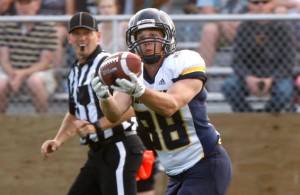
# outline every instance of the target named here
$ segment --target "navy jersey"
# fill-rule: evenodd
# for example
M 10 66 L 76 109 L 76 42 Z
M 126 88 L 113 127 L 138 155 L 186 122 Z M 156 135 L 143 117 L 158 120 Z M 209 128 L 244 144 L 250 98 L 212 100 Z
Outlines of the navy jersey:
M 207 97 L 207 93 L 204 88 L 200 93 L 195 96 L 189 103 L 178 110 L 175 114 L 170 117 L 165 117 L 156 113 L 140 102 L 135 101 L 133 106 L 142 128 L 149 132 L 154 147 L 159 157 L 160 161 L 164 167 L 168 175 L 176 175 L 192 167 L 201 159 L 215 147 L 219 139 L 219 135 L 212 124 L 210 124 L 206 109 L 205 101 Z M 144 82 L 145 86 L 158 91 L 166 91 L 176 82 L 183 79 L 201 79 L 205 82 L 206 78 L 204 61 L 198 53 L 188 50 L 181 50 L 170 55 L 164 60 L 153 81 L 144 72 Z M 184 93 L 184 89 L 182 89 L 182 93 Z

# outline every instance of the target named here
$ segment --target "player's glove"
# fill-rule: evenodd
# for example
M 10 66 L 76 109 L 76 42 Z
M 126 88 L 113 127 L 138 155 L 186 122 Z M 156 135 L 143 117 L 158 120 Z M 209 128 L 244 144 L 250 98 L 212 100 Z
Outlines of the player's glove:
M 99 77 L 98 76 L 94 78 L 94 74 L 92 74 L 92 79 L 91 83 L 92 87 L 96 94 L 100 101 L 101 100 L 107 100 L 109 98 L 110 94 L 108 87 L 108 86 L 105 85 L 101 82 Z
M 116 84 L 117 82 L 118 86 L 111 86 L 113 89 L 121 92 L 126 93 L 133 96 L 133 97 L 137 98 L 144 94 L 146 88 L 144 84 L 143 83 L 143 79 L 142 75 L 138 77 L 137 76 L 137 75 L 133 73 L 129 73 L 128 77 L 129 76 L 131 80 L 132 81 L 130 81 L 126 79 L 116 79 Z

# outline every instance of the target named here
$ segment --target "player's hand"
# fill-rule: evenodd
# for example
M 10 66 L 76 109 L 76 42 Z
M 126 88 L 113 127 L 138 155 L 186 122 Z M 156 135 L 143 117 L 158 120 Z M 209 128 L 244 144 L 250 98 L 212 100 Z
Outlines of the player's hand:
M 41 148 L 41 154 L 45 157 L 49 157 L 49 153 L 51 153 L 57 150 L 59 146 L 58 142 L 54 140 L 48 140 L 44 142 Z
M 108 88 L 109 87 L 105 85 L 101 82 L 99 77 L 94 77 L 94 73 L 92 73 L 92 77 L 91 82 L 92 87 L 96 94 L 99 100 L 106 100 L 110 97 L 110 93 Z
M 130 81 L 126 79 L 116 79 L 116 84 L 117 82 L 118 86 L 111 86 L 113 89 L 121 92 L 126 93 L 133 96 L 133 97 L 137 98 L 144 94 L 146 88 L 144 84 L 143 83 L 143 79 L 142 75 L 138 77 L 137 76 L 137 75 L 133 73 L 129 73 L 129 78 L 130 76 L 131 81 Z

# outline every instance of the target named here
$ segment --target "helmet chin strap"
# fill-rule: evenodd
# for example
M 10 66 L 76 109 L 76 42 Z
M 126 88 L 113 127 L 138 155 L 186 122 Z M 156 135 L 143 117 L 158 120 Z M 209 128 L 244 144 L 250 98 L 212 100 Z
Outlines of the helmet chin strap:
M 141 57 L 143 62 L 146 64 L 153 64 L 157 62 L 163 57 L 165 57 L 165 55 L 163 51 L 162 53 L 158 54 L 148 55 L 144 55 Z
M 142 59 L 145 64 L 153 64 L 159 61 L 161 57 L 160 55 L 151 55 L 147 56 L 143 56 Z

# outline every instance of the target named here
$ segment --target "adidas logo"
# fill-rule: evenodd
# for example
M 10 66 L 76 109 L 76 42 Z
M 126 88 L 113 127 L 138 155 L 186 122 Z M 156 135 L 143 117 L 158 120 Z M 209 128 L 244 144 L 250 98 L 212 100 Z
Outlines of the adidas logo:
M 161 79 L 159 82 L 159 85 L 165 85 L 166 84 L 164 80 L 165 79 Z

